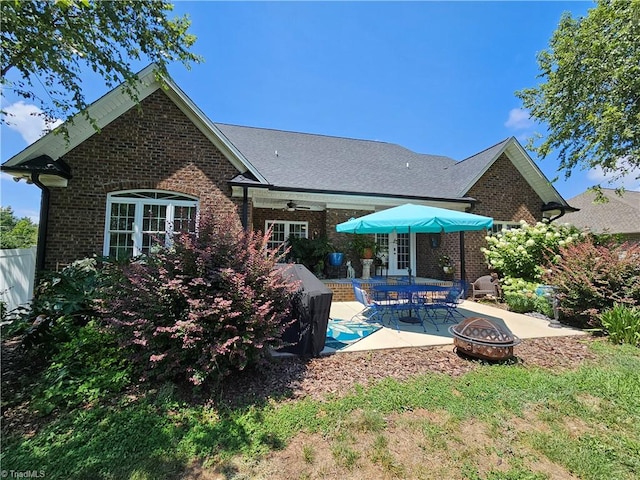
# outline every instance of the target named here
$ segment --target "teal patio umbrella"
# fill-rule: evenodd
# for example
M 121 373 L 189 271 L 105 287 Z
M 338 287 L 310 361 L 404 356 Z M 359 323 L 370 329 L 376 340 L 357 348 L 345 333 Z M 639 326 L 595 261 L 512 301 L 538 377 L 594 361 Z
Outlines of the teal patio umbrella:
M 493 224 L 493 218 L 468 213 L 435 207 L 411 204 L 404 204 L 360 217 L 351 219 L 336 226 L 336 231 L 343 233 L 354 233 L 367 234 L 396 232 L 397 233 L 446 233 L 487 229 L 491 228 Z
M 489 217 L 435 207 L 411 204 L 405 204 L 400 206 L 387 209 L 357 218 L 353 218 L 336 226 L 336 231 L 342 233 L 368 234 L 383 233 L 446 233 L 483 230 L 492 228 L 493 219 Z M 465 275 L 464 266 L 464 240 L 461 234 L 461 277 L 463 280 Z

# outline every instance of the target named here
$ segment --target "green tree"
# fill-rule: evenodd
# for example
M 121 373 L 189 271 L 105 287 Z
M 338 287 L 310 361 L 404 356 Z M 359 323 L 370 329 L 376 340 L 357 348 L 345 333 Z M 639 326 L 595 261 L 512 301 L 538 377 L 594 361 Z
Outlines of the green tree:
M 8 207 L 0 207 L 0 248 L 4 249 L 19 248 L 26 248 L 37 244 L 37 238 L 38 226 L 31 221 L 27 216 L 20 219 L 16 217 L 11 207 Z
M 529 88 L 516 92 L 533 119 L 546 124 L 549 134 L 530 139 L 528 146 L 543 158 L 557 149 L 559 153 L 559 169 L 568 178 L 574 168 L 588 169 L 599 167 L 614 180 L 624 177 L 640 167 L 640 0 L 601 0 L 585 17 L 576 19 L 565 13 L 551 39 L 549 48 L 539 53 L 537 58 L 543 82 L 534 88 Z
M 38 103 L 47 119 L 68 117 L 80 110 L 90 120 L 82 89 L 82 66 L 101 75 L 109 89 L 125 81 L 126 92 L 137 102 L 136 72 L 131 70 L 130 60 L 146 60 L 157 64 L 159 74 L 165 74 L 168 62 L 181 61 L 188 69 L 191 62 L 199 62 L 201 58 L 189 51 L 196 38 L 186 32 L 191 23 L 186 16 L 169 19 L 167 15 L 174 7 L 171 3 L 155 0 L 130 0 L 108 1 L 73 0 L 37 1 L 12 0 L 0 2 L 1 32 L 2 49 L 0 54 L 1 82 L 3 87 L 30 101 Z M 34 82 L 45 87 L 46 95 L 40 98 L 33 87 Z M 12 69 L 18 72 L 10 79 L 6 76 Z M 3 121 L 10 121 L 3 112 Z

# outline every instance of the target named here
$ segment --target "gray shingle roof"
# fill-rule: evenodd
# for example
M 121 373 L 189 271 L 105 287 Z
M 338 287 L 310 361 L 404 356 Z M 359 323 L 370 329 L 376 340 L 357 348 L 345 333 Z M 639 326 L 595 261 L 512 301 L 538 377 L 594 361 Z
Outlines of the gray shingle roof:
M 416 153 L 398 145 L 382 142 L 240 126 L 216 123 L 217 127 L 272 185 L 283 188 L 382 194 L 425 197 L 456 198 L 461 197 L 460 185 L 464 185 L 478 172 L 483 170 L 492 159 L 491 152 L 494 147 L 458 163 L 449 157 Z
M 452 167 L 447 169 L 449 176 L 443 176 L 442 180 L 448 184 L 450 188 L 462 195 L 467 192 L 464 191 L 473 185 L 469 183 L 478 178 L 506 145 L 510 139 L 508 138 L 486 149 L 457 163 Z
M 594 204 L 595 193 L 587 191 L 569 200 L 569 204 L 580 209 L 580 211 L 568 213 L 560 220 L 574 225 L 580 228 L 587 228 L 596 233 L 618 233 L 627 234 L 640 232 L 640 191 L 625 191 L 622 197 L 618 196 L 613 189 L 602 189 L 603 194 L 610 200 L 606 203 Z

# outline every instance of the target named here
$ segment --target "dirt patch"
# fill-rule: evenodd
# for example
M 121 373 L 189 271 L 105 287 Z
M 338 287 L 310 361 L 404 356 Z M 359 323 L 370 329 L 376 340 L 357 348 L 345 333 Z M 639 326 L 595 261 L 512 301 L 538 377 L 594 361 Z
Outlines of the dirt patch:
M 293 439 L 284 450 L 274 452 L 250 470 L 241 472 L 246 478 L 265 479 L 294 478 L 317 479 L 392 479 L 396 478 L 455 479 L 469 478 L 470 469 L 483 478 L 491 472 L 507 472 L 514 467 L 524 468 L 530 472 L 539 472 L 554 480 L 573 480 L 577 478 L 560 466 L 522 445 L 510 449 L 511 439 L 492 433 L 484 423 L 473 419 L 458 426 L 454 433 L 448 433 L 444 441 L 440 437 L 421 434 L 415 426 L 415 411 L 388 416 L 385 430 L 380 433 L 351 431 L 346 440 L 338 431 L 331 439 L 318 434 L 302 433 Z M 353 463 L 346 466 L 340 454 L 345 451 L 352 452 Z M 512 436 L 517 437 L 521 430 L 516 429 Z M 420 415 L 424 420 L 430 415 Z

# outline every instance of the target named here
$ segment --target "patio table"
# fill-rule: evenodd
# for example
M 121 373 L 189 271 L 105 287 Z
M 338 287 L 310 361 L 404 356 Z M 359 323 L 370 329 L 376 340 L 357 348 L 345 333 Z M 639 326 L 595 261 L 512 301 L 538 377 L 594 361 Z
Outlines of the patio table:
M 397 312 L 404 311 L 408 311 L 408 315 L 402 316 L 398 316 L 395 321 L 397 331 L 399 327 L 398 321 L 415 324 L 421 324 L 426 333 L 426 327 L 424 323 L 424 319 L 419 316 L 417 312 L 421 306 L 433 299 L 433 295 L 436 293 L 442 294 L 451 288 L 447 286 L 428 284 L 375 284 L 370 287 L 374 298 L 377 300 L 386 300 L 389 307 Z M 429 317 L 429 319 L 438 330 L 437 324 Z M 416 316 L 411 315 L 415 309 Z

